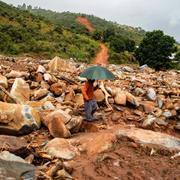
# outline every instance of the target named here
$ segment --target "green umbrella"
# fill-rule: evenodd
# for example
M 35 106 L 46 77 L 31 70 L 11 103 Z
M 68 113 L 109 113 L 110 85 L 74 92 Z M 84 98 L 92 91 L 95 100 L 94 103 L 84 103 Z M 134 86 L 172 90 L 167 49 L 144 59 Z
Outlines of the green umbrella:
M 87 68 L 87 69 L 79 75 L 82 77 L 84 77 L 88 79 L 95 80 L 114 80 L 115 78 L 115 76 L 107 69 L 101 66 L 94 66 Z

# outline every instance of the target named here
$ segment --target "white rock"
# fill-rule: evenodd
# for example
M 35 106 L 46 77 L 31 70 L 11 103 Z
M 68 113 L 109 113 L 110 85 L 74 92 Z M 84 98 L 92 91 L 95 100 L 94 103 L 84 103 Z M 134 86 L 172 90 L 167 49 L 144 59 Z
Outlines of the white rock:
M 37 73 L 42 73 L 43 75 L 46 71 L 46 69 L 41 65 L 39 65 L 37 71 Z
M 11 89 L 10 93 L 11 95 L 18 103 L 23 104 L 28 101 L 29 101 L 30 95 L 30 89 L 29 84 L 28 84 L 21 78 L 16 78 Z
M 153 88 L 149 88 L 147 91 L 147 98 L 152 101 L 156 100 L 156 93 L 154 89 Z

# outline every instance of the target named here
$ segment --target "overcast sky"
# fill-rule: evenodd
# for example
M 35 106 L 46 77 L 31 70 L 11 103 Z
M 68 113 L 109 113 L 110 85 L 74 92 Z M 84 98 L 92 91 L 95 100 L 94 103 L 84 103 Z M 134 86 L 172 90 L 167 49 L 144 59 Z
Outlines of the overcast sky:
M 9 3 L 15 5 L 26 3 L 27 5 L 29 4 L 33 6 L 39 6 L 42 8 L 54 10 L 60 12 L 67 11 L 84 13 L 88 14 L 92 14 L 105 19 L 117 22 L 120 24 L 124 24 L 137 27 L 141 27 L 146 30 L 150 30 L 159 29 L 163 30 L 165 33 L 175 37 L 180 43 L 180 0 L 3 0 L 4 2 Z

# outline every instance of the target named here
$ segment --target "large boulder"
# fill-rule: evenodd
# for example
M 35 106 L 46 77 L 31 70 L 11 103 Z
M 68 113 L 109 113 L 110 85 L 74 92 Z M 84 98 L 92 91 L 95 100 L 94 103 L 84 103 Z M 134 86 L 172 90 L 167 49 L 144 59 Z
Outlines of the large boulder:
M 94 93 L 94 96 L 97 102 L 102 102 L 106 99 L 105 98 L 104 94 L 101 89 L 97 89 Z
M 17 78 L 24 77 L 28 78 L 30 74 L 26 72 L 21 72 L 13 70 L 5 76 L 8 78 Z
M 115 96 L 114 99 L 115 103 L 119 105 L 126 105 L 126 98 L 127 100 L 126 92 L 122 91 L 118 91 Z
M 66 127 L 65 123 L 68 123 L 70 121 L 71 117 L 71 116 L 66 113 L 66 112 L 61 110 L 57 110 L 47 114 L 48 115 L 43 115 L 42 118 L 43 124 L 47 127 L 48 127 L 50 134 L 54 137 L 60 137 L 67 138 L 71 136 L 71 133 L 70 132 Z
M 135 106 L 139 106 L 139 103 L 136 97 L 131 94 L 132 93 L 126 92 L 126 94 L 127 102 L 128 102 Z
M 8 86 L 8 82 L 6 77 L 1 75 L 0 76 L 0 84 L 2 87 L 7 88 Z
M 47 145 L 45 147 L 46 152 L 53 157 L 60 158 L 67 160 L 69 160 L 73 159 L 76 155 L 77 153 L 75 147 L 72 146 L 66 139 L 60 138 L 54 138 L 53 140 L 49 141 Z
M 75 68 L 71 63 L 66 60 L 60 58 L 56 56 L 56 57 L 49 62 L 48 67 L 51 72 L 57 72 L 61 71 L 60 72 L 64 71 L 68 72 L 72 72 L 76 69 Z
M 23 104 L 27 101 L 29 101 L 30 95 L 30 88 L 28 84 L 21 78 L 16 78 L 10 92 L 10 95 L 15 99 L 17 103 L 22 104 Z
M 35 166 L 32 165 L 27 163 L 26 161 L 19 157 L 12 154 L 7 151 L 4 151 L 0 153 L 0 179 L 4 180 L 7 179 L 35 179 Z
M 2 150 L 6 150 L 17 155 L 18 154 L 19 154 L 27 150 L 26 146 L 27 148 L 27 144 L 28 145 L 26 140 L 24 139 L 26 138 L 20 137 L 10 136 L 4 135 L 0 135 L 0 149 Z
M 61 92 L 64 92 L 66 87 L 66 84 L 62 82 L 57 82 L 59 83 L 55 83 L 51 85 L 50 90 L 54 95 L 59 96 L 63 93 Z
M 0 102 L 0 133 L 3 134 L 14 135 L 18 135 L 27 134 L 36 129 L 40 128 L 40 118 L 39 114 L 36 110 L 31 107 L 27 105 L 13 104 L 8 103 Z

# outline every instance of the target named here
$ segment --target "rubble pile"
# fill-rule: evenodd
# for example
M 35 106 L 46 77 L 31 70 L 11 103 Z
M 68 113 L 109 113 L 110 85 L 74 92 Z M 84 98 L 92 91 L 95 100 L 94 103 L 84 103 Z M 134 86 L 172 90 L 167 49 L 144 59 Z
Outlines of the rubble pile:
M 99 108 L 96 114 L 100 121 L 90 124 L 84 122 L 83 106 L 84 102 L 81 92 L 81 86 L 85 79 L 78 76 L 88 65 L 84 64 L 79 64 L 74 62 L 61 59 L 58 56 L 51 60 L 41 60 L 8 58 L 1 58 L 2 60 L 0 67 L 0 134 L 0 139 L 11 142 L 12 137 L 6 135 L 23 136 L 27 141 L 28 146 L 24 147 L 22 153 L 18 150 L 18 154 L 26 160 L 25 167 L 35 170 L 33 166 L 28 166 L 28 163 L 37 165 L 38 175 L 39 179 L 46 179 L 55 177 L 73 179 L 72 174 L 72 169 L 67 160 L 71 160 L 85 152 L 90 156 L 95 153 L 101 153 L 112 148 L 114 143 L 118 141 L 119 136 L 133 137 L 132 132 L 135 132 L 139 143 L 157 144 L 170 148 L 180 149 L 180 141 L 179 137 L 180 123 L 180 72 L 176 71 L 156 72 L 146 66 L 140 67 L 132 67 L 116 65 L 108 65 L 107 67 L 116 77 L 116 81 L 97 82 L 99 89 L 95 91 L 95 97 L 99 105 Z M 20 144 L 16 143 L 10 148 L 0 143 L 1 150 L 13 153 L 12 149 L 17 149 L 21 148 Z M 152 136 L 156 139 L 156 134 L 154 131 L 164 132 L 169 134 L 157 134 L 158 143 L 152 140 L 143 140 Z M 1 161 L 6 161 L 7 165 L 11 160 L 7 158 L 0 161 L 0 169 L 3 167 Z M 131 125 L 132 130 L 127 130 L 122 127 Z M 19 171 L 16 175 L 21 176 L 23 172 Z M 155 131 L 143 130 L 137 128 L 150 129 Z M 173 139 L 170 135 L 177 136 Z M 112 129 L 119 127 L 119 130 Z M 141 140 L 141 133 L 144 139 Z M 167 143 L 165 140 L 167 135 Z M 23 140 L 22 144 L 26 143 Z M 91 137 L 89 139 L 89 132 Z

